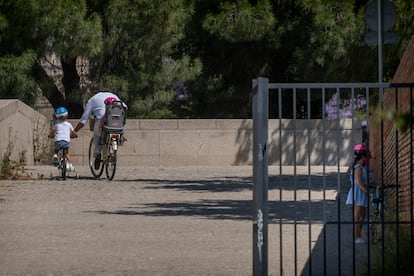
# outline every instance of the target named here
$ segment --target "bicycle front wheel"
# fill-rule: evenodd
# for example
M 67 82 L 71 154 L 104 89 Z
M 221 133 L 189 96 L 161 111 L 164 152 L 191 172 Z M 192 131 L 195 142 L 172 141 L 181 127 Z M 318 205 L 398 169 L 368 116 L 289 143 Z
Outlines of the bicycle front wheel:
M 106 175 L 109 180 L 112 180 L 114 177 L 116 169 L 117 156 L 117 152 L 115 149 L 113 152 L 108 155 L 106 162 L 105 171 L 106 169 Z
M 61 160 L 60 171 L 61 169 L 61 178 L 64 180 L 66 180 L 67 164 L 67 159 L 64 157 L 62 157 Z
M 95 159 L 94 152 L 93 137 L 92 137 L 90 142 L 89 149 L 89 164 L 90 170 L 93 176 L 97 179 L 103 174 L 103 172 L 104 166 L 102 161 L 99 162 L 99 166 L 95 167 Z

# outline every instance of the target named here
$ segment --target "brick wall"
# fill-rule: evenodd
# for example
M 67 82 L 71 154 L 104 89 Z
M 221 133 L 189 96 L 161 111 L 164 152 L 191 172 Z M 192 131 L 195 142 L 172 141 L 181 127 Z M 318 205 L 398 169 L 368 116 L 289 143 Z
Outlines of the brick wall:
M 399 184 L 398 193 L 398 200 L 396 200 L 396 195 L 395 191 L 387 191 L 388 200 L 386 204 L 396 205 L 398 202 L 400 213 L 400 219 L 409 219 L 411 207 L 411 186 L 413 182 L 413 139 L 412 130 L 402 133 L 396 131 L 395 124 L 392 120 L 385 119 L 383 123 L 383 128 L 379 127 L 370 132 L 370 149 L 374 152 L 375 158 L 370 162 L 374 171 L 376 180 L 379 184 L 383 180 L 384 184 Z M 391 88 L 384 91 L 383 109 L 385 113 L 388 110 L 409 111 L 413 97 L 413 91 L 408 88 Z M 407 47 L 396 72 L 391 83 L 414 83 L 414 34 Z M 382 115 L 376 113 L 372 119 Z M 383 145 L 383 151 L 380 150 Z

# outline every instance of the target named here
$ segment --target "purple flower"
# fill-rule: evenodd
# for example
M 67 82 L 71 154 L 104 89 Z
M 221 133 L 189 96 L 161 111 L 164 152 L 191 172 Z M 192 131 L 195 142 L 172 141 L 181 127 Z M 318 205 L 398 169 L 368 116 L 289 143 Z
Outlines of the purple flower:
M 187 98 L 188 97 L 187 92 L 187 88 L 185 84 L 186 83 L 180 82 L 176 82 L 178 83 L 174 83 L 173 88 L 175 91 L 177 100 L 183 100 Z
M 354 98 L 350 99 L 342 99 L 338 105 L 338 91 L 332 97 L 325 105 L 326 119 L 348 118 L 352 118 L 353 112 L 364 109 L 366 106 L 367 101 L 362 95 L 358 95 Z

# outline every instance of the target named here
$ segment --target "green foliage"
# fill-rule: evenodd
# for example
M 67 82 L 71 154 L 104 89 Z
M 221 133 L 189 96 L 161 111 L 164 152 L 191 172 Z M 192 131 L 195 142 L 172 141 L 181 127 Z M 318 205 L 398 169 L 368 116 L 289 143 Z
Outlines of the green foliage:
M 403 133 L 407 131 L 410 127 L 414 125 L 414 116 L 409 112 L 401 112 L 393 110 L 388 110 L 386 113 L 386 117 L 391 120 L 395 122 L 396 129 L 399 131 Z
M 131 1 L 127 0 L 108 1 L 98 0 L 0 0 L 0 97 L 10 97 L 19 98 L 30 104 L 38 87 L 54 106 L 61 105 L 82 109 L 80 101 L 87 101 L 87 96 L 75 64 L 80 57 L 88 59 L 87 82 L 102 83 L 108 89 L 115 91 L 129 105 L 128 118 L 247 118 L 251 116 L 251 80 L 259 76 L 268 76 L 271 82 L 372 82 L 377 80 L 377 55 L 375 46 L 366 45 L 362 38 L 367 29 L 364 18 L 365 1 L 305 0 L 296 1 L 202 0 Z M 412 0 L 394 0 L 398 16 L 394 30 L 399 38 L 396 45 L 384 45 L 384 80 L 391 79 L 414 28 L 412 24 L 414 15 Z M 61 58 L 63 75 L 52 80 L 40 66 L 40 61 L 53 52 Z M 177 84 L 185 86 L 185 95 L 174 90 Z M 70 110 L 70 114 L 79 114 L 83 110 Z
M 100 17 L 95 13 L 87 14 L 88 8 L 86 1 L 70 0 L 54 0 L 52 4 L 41 6 L 41 13 L 45 15 L 41 17 L 41 22 L 40 26 L 43 31 L 48 34 L 47 39 L 46 51 L 50 53 L 55 53 L 68 59 L 80 56 L 88 58 L 96 57 L 102 53 L 103 42 L 102 37 L 102 27 Z
M 32 104 L 36 95 L 36 85 L 32 78 L 30 78 L 30 74 L 31 66 L 33 65 L 35 56 L 33 52 L 28 51 L 20 56 L 0 56 L 0 98 L 18 98 L 24 102 Z
M 128 116 L 143 118 L 169 118 L 175 115 L 168 109 L 174 100 L 173 83 L 180 81 L 186 81 L 197 76 L 201 70 L 200 60 L 196 58 L 192 59 L 184 53 L 175 51 L 177 44 L 183 37 L 183 30 L 189 17 L 188 9 L 184 6 L 184 1 L 168 1 L 160 2 L 147 0 L 133 3 L 129 1 L 112 1 L 103 16 L 106 28 L 105 36 L 105 55 L 94 61 L 92 69 L 93 78 L 102 80 L 108 88 L 117 92 L 129 104 Z
M 70 106 L 72 99 L 80 98 L 82 91 L 71 88 L 79 86 L 79 79 L 73 68 L 68 67 L 63 70 L 64 77 L 59 79 L 71 79 L 65 83 L 71 86 L 62 91 L 57 87 L 62 85 L 56 82 L 41 66 L 41 61 L 50 54 L 58 54 L 64 59 L 70 61 L 79 56 L 84 57 L 91 57 L 100 54 L 102 49 L 101 29 L 100 19 L 94 14 L 87 14 L 87 0 L 54 0 L 50 1 L 34 0 L 29 1 L 21 0 L 2 0 L 0 4 L 0 68 L 10 75 L 8 79 L 0 81 L 0 95 L 8 95 L 7 97 L 23 99 L 28 105 L 33 103 L 33 97 L 39 88 L 53 105 L 63 105 Z
M 372 250 L 373 259 L 372 264 L 372 275 L 412 275 L 413 271 L 412 260 L 412 248 L 413 242 L 411 234 L 411 227 L 407 227 L 407 225 L 400 224 L 398 228 L 396 224 L 385 224 L 384 229 L 384 243 L 380 242 L 373 245 Z M 382 251 L 384 251 L 384 259 L 381 257 L 383 256 Z M 390 221 L 396 221 L 395 219 Z M 385 270 L 382 270 L 383 266 Z
M 11 159 L 11 156 L 13 152 L 15 144 L 14 143 L 16 137 L 11 137 L 12 133 L 12 129 L 10 127 L 9 130 L 9 140 L 2 158 L 1 163 L 0 176 L 2 177 L 6 177 L 10 176 L 12 168 L 14 167 L 16 162 Z
M 228 2 L 227 1 L 220 3 L 219 8 L 220 12 L 216 14 L 209 12 L 202 23 L 203 28 L 211 33 L 216 35 L 221 39 L 232 42 L 247 41 L 255 41 L 263 39 L 266 35 L 270 34 L 274 27 L 275 19 L 272 12 L 272 8 L 269 1 L 262 0 L 257 2 L 255 6 L 251 5 L 248 0 L 240 0 L 242 1 Z
M 397 36 L 397 40 L 395 44 L 389 45 L 385 45 L 384 56 L 384 81 L 391 81 L 394 75 L 396 69 L 412 35 L 414 34 L 414 2 L 410 0 L 393 0 L 392 2 L 396 8 L 397 16 L 396 24 L 392 30 Z
M 7 28 L 8 23 L 6 18 L 0 13 L 0 31 L 5 30 L 3 29 Z
M 362 68 L 366 71 L 371 62 L 375 62 L 375 57 L 374 52 L 371 52 L 368 46 L 363 44 L 362 38 L 364 31 L 364 21 L 362 12 L 355 12 L 352 1 L 340 2 L 333 0 L 321 0 L 317 1 L 303 0 L 300 9 L 300 15 L 301 19 L 299 27 L 305 29 L 301 43 L 296 44 L 292 57 L 291 64 L 288 69 L 294 81 L 315 82 L 347 82 L 370 81 L 370 79 L 366 78 L 367 74 L 361 74 L 355 63 L 361 59 L 361 54 L 366 55 L 368 58 L 363 60 L 368 64 Z

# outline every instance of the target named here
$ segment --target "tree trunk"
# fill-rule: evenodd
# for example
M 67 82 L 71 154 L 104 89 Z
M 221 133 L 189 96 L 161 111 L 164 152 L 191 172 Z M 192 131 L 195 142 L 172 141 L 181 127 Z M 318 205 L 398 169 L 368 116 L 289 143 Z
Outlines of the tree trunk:
M 48 100 L 53 107 L 54 108 L 56 108 L 65 104 L 64 96 L 63 95 L 59 90 L 52 79 L 50 78 L 40 63 L 36 62 L 33 67 L 32 70 L 32 76 L 38 85 L 42 92 L 42 93 Z
M 66 99 L 65 98 L 66 106 L 69 111 L 69 118 L 80 118 L 83 112 L 83 108 L 82 104 L 78 99 L 80 98 L 75 95 L 81 93 L 80 84 L 80 77 L 77 70 L 76 61 L 76 57 L 68 59 L 62 57 L 61 61 L 63 72 L 62 83 L 64 87 L 65 91 Z

